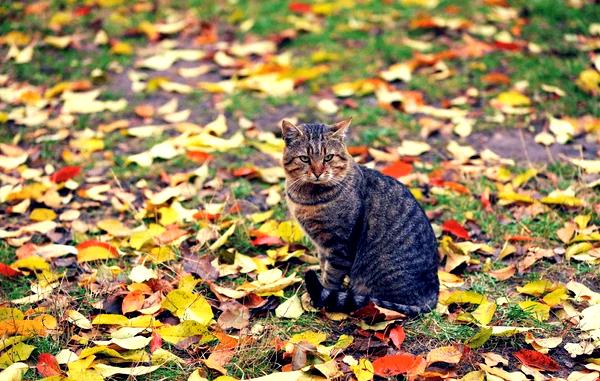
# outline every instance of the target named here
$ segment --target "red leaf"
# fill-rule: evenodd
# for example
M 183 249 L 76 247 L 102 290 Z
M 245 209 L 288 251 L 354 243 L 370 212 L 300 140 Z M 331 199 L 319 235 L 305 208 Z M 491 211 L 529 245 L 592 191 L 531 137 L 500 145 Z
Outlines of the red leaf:
M 74 15 L 79 17 L 87 15 L 91 12 L 91 7 L 89 6 L 81 6 L 76 8 L 75 9 L 73 13 L 74 13 Z
M 64 182 L 78 175 L 81 171 L 81 167 L 77 166 L 67 166 L 60 169 L 55 172 L 50 176 L 50 180 L 55 183 L 59 183 Z
M 19 271 L 12 268 L 6 264 L 2 263 L 0 263 L 0 275 L 1 275 L 5 277 L 13 277 L 18 276 L 23 274 Z
M 406 336 L 402 326 L 396 326 L 390 330 L 389 335 L 390 338 L 396 347 L 396 348 L 400 349 L 401 344 L 402 344 L 405 339 Z
M 400 353 L 398 354 L 388 355 L 378 358 L 373 362 L 374 372 L 377 375 L 383 377 L 389 377 L 407 373 L 421 362 L 419 357 L 413 355 L 408 353 Z
M 490 212 L 494 211 L 493 210 L 491 206 L 490 195 L 490 190 L 487 186 L 482 193 L 480 197 L 481 202 L 483 207 L 485 211 Z
M 282 244 L 282 241 L 277 237 L 265 235 L 266 236 L 261 236 L 254 239 L 251 242 L 253 246 L 267 245 L 272 246 L 278 245 Z
M 288 9 L 293 12 L 298 13 L 310 13 L 312 10 L 312 5 L 307 3 L 297 2 L 292 2 L 288 5 Z
M 451 233 L 457 237 L 464 239 L 468 239 L 471 237 L 470 236 L 467 230 L 459 223 L 455 220 L 451 219 L 450 220 L 446 220 L 442 225 L 442 231 L 450 232 Z
M 402 177 L 407 175 L 411 173 L 413 168 L 412 165 L 403 161 L 397 161 L 382 169 L 381 172 L 386 175 L 396 178 Z
M 38 358 L 38 362 L 36 368 L 39 373 L 44 377 L 56 376 L 62 374 L 58 363 L 56 359 L 52 354 L 48 353 L 41 353 Z
M 162 346 L 162 339 L 158 333 L 155 332 L 157 331 L 153 331 L 151 336 L 151 340 L 149 346 L 150 351 L 152 354 L 156 350 Z
M 505 240 L 510 241 L 533 241 L 534 239 L 534 238 L 529 236 L 523 235 L 512 235 L 510 236 L 505 236 Z
M 513 354 L 520 362 L 527 366 L 546 371 L 557 371 L 561 369 L 559 364 L 554 360 L 548 356 L 534 350 L 522 349 L 517 352 Z

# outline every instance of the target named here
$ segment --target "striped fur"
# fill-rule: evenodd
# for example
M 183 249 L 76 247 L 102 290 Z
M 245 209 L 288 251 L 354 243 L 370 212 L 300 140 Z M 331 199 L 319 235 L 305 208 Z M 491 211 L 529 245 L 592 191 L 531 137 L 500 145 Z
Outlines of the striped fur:
M 306 284 L 314 305 L 336 311 L 352 311 L 372 301 L 380 306 L 411 315 L 430 310 L 435 307 L 439 290 L 437 242 L 430 224 L 423 210 L 407 188 L 395 179 L 356 164 L 346 150 L 343 137 L 350 121 L 344 121 L 331 126 L 317 123 L 295 126 L 288 122 L 281 126 L 286 145 L 282 162 L 286 173 L 286 192 L 289 209 L 316 246 L 320 258 L 321 276 L 320 281 L 314 273 L 307 274 Z

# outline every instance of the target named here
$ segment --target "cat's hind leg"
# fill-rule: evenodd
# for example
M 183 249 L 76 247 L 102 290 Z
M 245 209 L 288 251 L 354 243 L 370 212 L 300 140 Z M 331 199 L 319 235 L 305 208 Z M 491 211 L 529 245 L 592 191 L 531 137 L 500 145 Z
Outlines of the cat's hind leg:
M 323 286 L 330 289 L 337 290 L 343 289 L 344 278 L 350 274 L 352 263 L 346 256 L 341 253 L 333 252 L 321 252 L 320 255 L 321 279 Z

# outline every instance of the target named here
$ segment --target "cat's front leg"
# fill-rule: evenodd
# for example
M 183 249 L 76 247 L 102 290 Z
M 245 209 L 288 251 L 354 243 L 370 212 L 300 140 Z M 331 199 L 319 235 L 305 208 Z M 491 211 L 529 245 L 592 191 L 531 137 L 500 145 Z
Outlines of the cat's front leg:
M 321 250 L 320 253 L 321 280 L 324 287 L 330 289 L 337 290 L 342 289 L 345 276 L 349 274 L 352 266 L 352 263 L 345 253 L 333 251 Z

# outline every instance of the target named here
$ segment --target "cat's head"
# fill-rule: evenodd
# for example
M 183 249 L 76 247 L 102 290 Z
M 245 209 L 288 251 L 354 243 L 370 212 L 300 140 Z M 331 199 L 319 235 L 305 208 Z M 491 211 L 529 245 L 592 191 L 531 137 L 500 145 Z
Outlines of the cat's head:
M 348 153 L 344 142 L 347 129 L 351 122 L 351 118 L 331 125 L 327 125 L 319 123 L 312 123 L 296 125 L 286 120 L 281 123 L 282 134 L 285 144 L 283 156 L 283 164 L 288 180 L 297 183 L 309 183 L 327 185 L 334 184 L 345 177 L 352 165 L 352 158 Z

